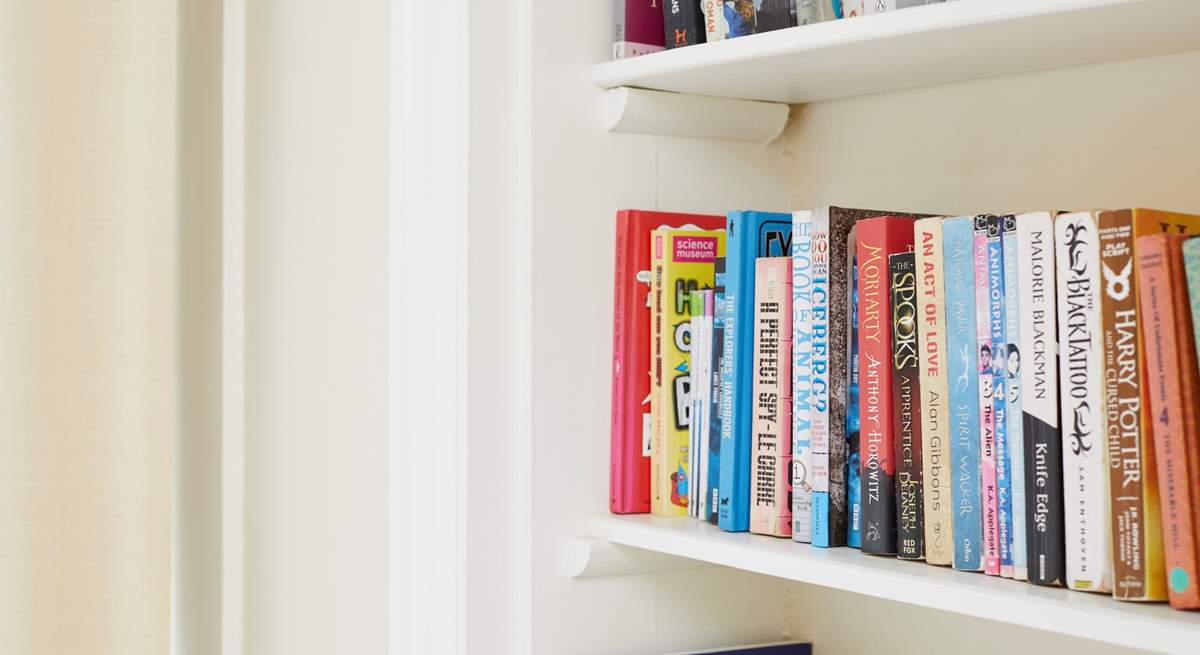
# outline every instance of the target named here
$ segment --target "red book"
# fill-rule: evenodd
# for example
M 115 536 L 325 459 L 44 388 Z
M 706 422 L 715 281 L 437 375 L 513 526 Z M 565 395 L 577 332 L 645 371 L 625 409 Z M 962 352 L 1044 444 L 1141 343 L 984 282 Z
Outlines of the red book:
M 613 334 L 610 487 L 610 511 L 614 513 L 646 513 L 650 511 L 650 409 L 649 398 L 651 382 L 651 311 L 648 302 L 650 290 L 650 232 L 661 226 L 680 227 L 691 225 L 704 230 L 725 229 L 725 217 L 717 216 L 630 210 L 617 212 L 616 229 Z
M 897 532 L 895 494 L 895 476 L 892 360 L 889 258 L 892 254 L 912 251 L 914 242 L 914 218 L 883 216 L 859 221 L 856 225 L 856 244 L 859 298 L 859 337 L 860 469 L 860 492 L 862 511 L 861 543 L 863 552 L 875 554 L 893 554 L 897 552 Z

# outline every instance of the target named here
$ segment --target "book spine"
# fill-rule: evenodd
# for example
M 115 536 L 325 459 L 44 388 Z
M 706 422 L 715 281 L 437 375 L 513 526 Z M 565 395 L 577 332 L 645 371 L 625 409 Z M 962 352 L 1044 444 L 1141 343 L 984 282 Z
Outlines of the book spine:
M 810 211 L 798 211 L 793 214 L 792 241 L 792 349 L 791 372 L 792 407 L 791 413 L 792 473 L 792 540 L 808 543 L 812 541 L 812 501 L 813 497 L 811 377 L 812 373 L 811 312 L 812 270 L 812 215 Z
M 847 456 L 846 467 L 847 522 L 847 546 L 861 548 L 862 541 L 861 524 L 862 513 L 861 496 L 861 452 L 859 321 L 859 284 L 856 248 L 849 248 L 847 254 L 847 276 L 849 280 L 847 300 L 847 358 L 846 365 L 847 393 L 845 423 Z M 856 230 L 850 229 L 850 238 L 855 239 Z
M 1103 433 L 1103 353 L 1101 339 L 1099 248 L 1096 222 L 1093 214 L 1085 212 L 1059 216 L 1056 220 L 1056 238 L 1058 274 L 1059 322 L 1061 329 L 1060 364 L 1063 380 L 1060 391 L 1064 446 L 1063 451 L 1064 504 L 1068 585 L 1071 589 L 1107 593 L 1111 591 L 1110 535 L 1107 461 Z
M 1007 409 L 1005 356 L 1007 347 L 1005 303 L 1003 240 L 1001 232 L 1006 216 L 996 216 L 995 221 L 995 234 L 989 234 L 988 251 L 988 295 L 990 327 L 992 343 L 993 405 L 996 463 L 997 505 L 998 530 L 997 543 L 1001 576 L 1012 578 L 1013 574 L 1011 525 L 1012 521 L 1010 466 L 1007 439 L 1008 414 Z
M 663 13 L 658 0 L 613 0 L 613 42 L 612 59 L 617 60 L 648 54 L 664 49 Z
M 678 494 L 671 494 L 671 476 L 674 470 L 671 464 L 675 459 L 669 458 L 665 423 L 663 416 L 672 404 L 670 396 L 673 390 L 665 387 L 664 372 L 665 346 L 662 327 L 667 324 L 665 303 L 671 303 L 669 298 L 663 299 L 669 292 L 666 277 L 666 259 L 663 255 L 668 234 L 656 231 L 652 236 L 654 254 L 652 258 L 652 350 L 651 419 L 652 428 L 651 479 L 651 512 L 657 515 L 671 516 L 685 513 L 684 503 L 679 502 Z
M 791 27 L 797 25 L 797 0 L 761 0 L 755 3 L 757 7 L 755 33 L 761 33 Z
M 1059 435 L 1057 321 L 1053 219 L 1049 213 L 1033 213 L 1021 216 L 1017 223 L 1017 253 L 1022 269 L 1017 279 L 1020 299 L 1020 345 L 1024 454 L 1027 497 L 1026 512 L 1028 581 L 1039 585 L 1063 585 L 1065 581 L 1065 543 L 1064 539 L 1062 443 Z
M 1020 337 L 1019 278 L 1021 274 L 1017 251 L 1016 216 L 1009 215 L 1004 217 L 1002 229 L 1004 277 L 1006 351 L 1003 358 L 1006 396 L 1006 437 L 1008 478 L 1011 489 L 1011 553 L 1013 577 L 1018 580 L 1028 580 L 1025 466 L 1021 369 L 1023 362 L 1020 349 Z
M 648 511 L 648 493 L 643 504 L 636 496 L 636 478 L 640 473 L 645 479 L 644 491 L 648 489 L 648 459 L 641 457 L 641 433 L 633 428 L 641 426 L 641 421 L 631 422 L 629 412 L 640 406 L 640 398 L 633 399 L 635 381 L 638 369 L 633 358 L 633 345 L 626 343 L 634 326 L 631 314 L 636 310 L 637 284 L 633 277 L 636 273 L 636 259 L 631 249 L 635 238 L 633 221 L 627 216 L 619 215 L 616 224 L 613 329 L 611 429 L 610 442 L 610 511 L 616 513 Z
M 844 491 L 840 495 L 842 516 L 835 518 L 836 511 L 830 499 L 831 477 L 831 444 L 833 440 L 830 423 L 831 358 L 830 345 L 830 259 L 828 213 L 823 213 L 813 218 L 811 243 L 812 272 L 811 309 L 811 338 L 812 342 L 811 387 L 813 500 L 812 505 L 813 526 L 812 544 L 822 547 L 844 545 Z M 835 485 L 839 482 L 844 490 L 844 476 L 833 476 Z M 842 444 L 846 443 L 839 430 L 837 439 Z M 845 468 L 843 455 L 838 469 Z
M 946 218 L 942 224 L 945 278 L 948 367 L 950 444 L 952 468 L 951 498 L 953 511 L 952 534 L 954 549 L 953 567 L 957 570 L 982 571 L 982 511 L 981 507 L 980 404 L 975 299 L 975 238 L 973 217 Z
M 756 263 L 755 370 L 754 393 L 754 459 L 751 473 L 752 501 L 750 512 L 750 532 L 779 537 L 790 537 L 793 528 L 789 498 L 791 483 L 791 442 L 789 434 L 791 403 L 788 364 L 791 352 L 791 271 L 792 261 L 790 257 L 758 258 Z
M 840 7 L 840 0 L 796 0 L 797 25 L 805 25 L 834 20 L 839 17 L 836 12 Z
M 740 322 L 743 318 L 739 315 L 743 294 L 753 300 L 752 280 L 747 279 L 747 270 L 753 262 L 753 234 L 746 235 L 746 220 L 742 214 L 732 212 L 727 219 L 727 239 L 724 355 L 722 365 L 722 381 L 724 392 L 722 399 L 721 456 L 719 478 L 718 526 L 725 531 L 746 531 L 749 527 L 749 475 L 751 443 L 745 409 L 750 401 L 750 387 L 745 380 L 739 380 L 739 358 L 744 357 L 754 341 L 743 338 Z M 752 334 L 752 316 L 747 316 L 746 334 Z M 747 309 L 741 314 L 752 315 L 752 310 Z
M 724 22 L 725 23 L 723 12 L 725 3 L 721 0 L 700 0 L 704 19 L 704 26 L 705 32 L 704 37 L 706 42 L 711 43 L 724 40 L 725 36 Z
M 917 329 L 918 333 L 922 468 L 922 494 L 924 506 L 924 541 L 926 561 L 937 565 L 950 565 L 953 561 L 951 494 L 949 413 L 947 376 L 945 292 L 943 260 L 942 218 L 928 218 L 916 221 L 914 239 L 917 276 Z
M 664 44 L 667 49 L 671 49 L 703 43 L 706 39 L 705 17 L 703 11 L 702 0 L 661 0 L 664 23 Z
M 690 404 L 689 437 L 689 470 L 692 482 L 688 485 L 688 515 L 696 519 L 703 515 L 703 491 L 707 483 L 705 471 L 701 436 L 705 425 L 706 387 L 702 382 L 706 379 L 706 363 L 708 356 L 706 317 L 707 305 L 710 300 L 711 291 L 693 290 L 689 295 L 691 330 L 688 364 Z
M 706 519 L 711 524 L 717 524 L 717 505 L 719 501 L 720 459 L 723 387 L 722 378 L 722 370 L 725 360 L 724 335 L 725 313 L 725 257 L 718 257 L 714 265 L 713 334 L 711 354 L 710 376 L 711 380 L 709 424 L 707 436 L 708 468 Z
M 915 252 L 904 252 L 889 256 L 889 274 L 891 293 L 891 308 L 892 364 L 894 455 L 896 474 L 895 498 L 897 526 L 897 556 L 902 559 L 918 560 L 924 558 L 923 462 L 920 407 L 921 393 L 919 378 L 917 325 L 916 269 Z
M 976 216 L 975 221 L 974 277 L 975 285 L 976 332 L 978 355 L 978 378 L 980 439 L 981 503 L 983 523 L 983 550 L 984 572 L 989 575 L 1000 575 L 999 538 L 998 495 L 996 476 L 994 380 L 991 363 L 992 351 L 991 320 L 989 298 L 989 240 L 995 229 L 995 216 Z

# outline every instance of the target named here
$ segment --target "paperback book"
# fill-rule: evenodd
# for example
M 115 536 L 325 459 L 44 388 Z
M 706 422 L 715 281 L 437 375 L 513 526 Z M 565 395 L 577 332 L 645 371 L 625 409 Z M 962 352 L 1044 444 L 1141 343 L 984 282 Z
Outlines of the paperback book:
M 946 331 L 945 290 L 942 227 L 942 218 L 933 217 L 917 220 L 914 225 L 915 260 L 917 271 L 917 332 L 919 347 L 919 368 L 922 468 L 922 495 L 924 506 L 924 544 L 926 561 L 931 564 L 949 566 L 953 561 L 950 444 Z
M 996 469 L 996 448 L 995 379 L 992 363 L 993 348 L 989 264 L 992 238 L 999 242 L 999 232 L 995 215 L 975 216 L 974 278 L 975 282 L 976 333 L 978 354 L 980 449 L 980 483 L 983 526 L 983 550 L 984 572 L 989 575 L 1000 575 L 1000 536 L 999 497 Z
M 714 264 L 714 280 L 713 323 L 710 373 L 710 398 L 709 421 L 707 434 L 708 476 L 706 491 L 706 520 L 714 526 L 717 522 L 717 514 L 720 462 L 722 397 L 724 390 L 722 385 L 721 370 L 724 360 L 725 268 L 725 257 L 718 257 Z
M 790 377 L 787 370 L 791 355 L 792 317 L 792 258 L 788 257 L 759 258 L 756 262 L 755 312 L 754 423 L 754 456 L 751 474 L 752 500 L 750 515 L 750 532 L 779 537 L 790 537 L 792 533 L 791 494 L 791 461 L 790 416 L 791 410 Z
M 1020 346 L 1020 271 L 1015 215 L 1006 215 L 1003 221 L 1001 232 L 1003 253 L 1006 351 L 1003 358 L 1006 418 L 1006 457 L 1008 485 L 1011 489 L 1011 538 L 1009 546 L 1012 565 L 1012 577 L 1018 580 L 1028 580 L 1027 558 L 1025 459 L 1021 373 L 1022 360 Z
M 847 309 L 849 317 L 847 335 L 847 380 L 848 386 L 845 424 L 847 451 L 846 480 L 848 509 L 847 520 L 847 546 L 861 548 L 861 487 L 860 472 L 861 468 L 860 435 L 860 361 L 858 347 L 859 326 L 858 299 L 858 273 L 856 252 L 851 248 L 847 255 L 847 275 L 850 281 L 848 292 Z M 852 228 L 849 234 L 849 239 L 855 239 L 856 231 Z
M 894 456 L 896 474 L 895 497 L 897 528 L 897 556 L 902 559 L 918 560 L 924 558 L 924 510 L 922 492 L 921 392 L 919 378 L 917 324 L 916 271 L 915 253 L 910 251 L 891 255 L 889 259 L 889 275 L 891 291 L 891 306 L 892 368 Z
M 811 233 L 812 287 L 809 295 L 811 327 L 811 357 L 810 396 L 812 437 L 810 458 L 813 483 L 812 516 L 812 544 L 821 547 L 845 544 L 845 464 L 845 439 L 839 430 L 832 430 L 830 411 L 830 392 L 835 374 L 831 374 L 830 310 L 830 271 L 828 214 L 821 214 L 813 222 Z M 836 501 L 831 502 L 830 493 L 831 486 L 839 489 Z M 831 445 L 831 434 L 836 434 L 837 447 Z M 834 517 L 835 506 L 841 508 L 842 514 Z M 836 473 L 831 475 L 831 459 Z M 831 458 L 831 448 L 837 452 Z
M 698 0 L 658 0 L 661 4 L 664 20 L 664 43 L 666 48 L 670 49 L 703 43 L 706 41 L 705 17 L 702 6 L 702 2 Z
M 1013 577 L 1011 548 L 1012 544 L 1011 526 L 1012 522 L 1011 491 L 1008 445 L 1007 379 L 1005 359 L 1008 343 L 1006 332 L 1004 262 L 1002 232 L 1004 221 L 1012 216 L 995 216 L 996 234 L 994 238 L 989 235 L 988 248 L 988 298 L 992 351 L 991 363 L 993 379 L 993 408 L 995 435 L 998 531 L 997 542 L 1001 577 Z
M 663 50 L 665 45 L 664 40 L 663 13 L 661 0 L 613 0 L 613 35 L 612 58 L 616 60 L 639 56 Z
M 791 436 L 792 444 L 792 498 L 793 540 L 807 543 L 812 541 L 813 518 L 812 513 L 813 481 L 812 465 L 813 413 L 811 403 L 813 358 L 811 302 L 813 264 L 812 257 L 812 211 L 798 211 L 793 213 L 792 244 L 792 342 L 791 366 L 792 414 Z

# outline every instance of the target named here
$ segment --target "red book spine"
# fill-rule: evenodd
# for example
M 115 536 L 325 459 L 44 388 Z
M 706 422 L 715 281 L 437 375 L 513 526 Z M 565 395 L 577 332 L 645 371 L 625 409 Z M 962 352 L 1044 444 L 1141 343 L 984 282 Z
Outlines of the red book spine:
M 859 285 L 860 419 L 860 488 L 862 511 L 862 551 L 874 554 L 895 554 L 897 546 L 897 531 L 895 497 L 895 475 L 891 329 L 889 255 L 913 250 L 914 218 L 884 216 L 860 220 L 856 226 L 856 247 Z

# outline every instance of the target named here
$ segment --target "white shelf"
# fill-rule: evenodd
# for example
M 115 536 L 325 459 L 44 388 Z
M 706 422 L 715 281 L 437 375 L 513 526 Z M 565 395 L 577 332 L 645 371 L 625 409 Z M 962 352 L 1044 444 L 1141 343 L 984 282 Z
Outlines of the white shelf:
M 821 549 L 785 540 L 740 533 L 727 533 L 698 520 L 686 518 L 664 518 L 645 515 L 622 516 L 602 515 L 589 518 L 588 533 L 593 538 L 613 543 L 905 603 L 1125 646 L 1170 653 L 1200 653 L 1200 613 L 1171 610 L 1166 605 L 1119 602 L 1108 596 L 1046 587 L 887 557 L 868 556 L 852 548 Z
M 704 44 L 593 66 L 592 82 L 606 88 L 626 86 L 710 96 L 794 103 L 817 101 L 1086 64 L 1200 50 L 1200 3 L 1196 0 L 959 0 L 951 2 L 782 30 L 710 44 Z

